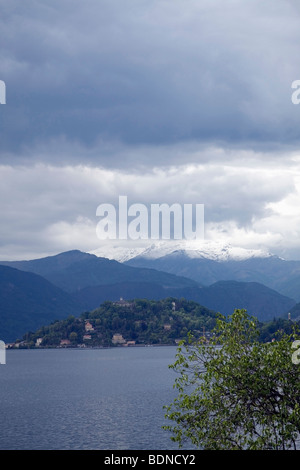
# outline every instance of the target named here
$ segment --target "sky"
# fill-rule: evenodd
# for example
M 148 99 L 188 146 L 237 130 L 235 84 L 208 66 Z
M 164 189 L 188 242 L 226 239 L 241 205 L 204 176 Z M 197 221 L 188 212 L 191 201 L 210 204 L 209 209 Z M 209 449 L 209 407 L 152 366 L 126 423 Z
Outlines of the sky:
M 126 195 L 130 204 L 205 204 L 205 239 L 251 249 L 263 249 L 288 259 L 300 259 L 300 105 L 292 102 L 292 83 L 300 78 L 300 6 L 298 0 L 226 0 L 25 0 L 0 0 L 0 79 L 6 84 L 6 104 L 0 104 L 0 260 L 10 260 L 38 258 L 74 249 L 91 252 L 104 244 L 96 234 L 98 205 L 108 203 L 117 206 L 119 195 Z

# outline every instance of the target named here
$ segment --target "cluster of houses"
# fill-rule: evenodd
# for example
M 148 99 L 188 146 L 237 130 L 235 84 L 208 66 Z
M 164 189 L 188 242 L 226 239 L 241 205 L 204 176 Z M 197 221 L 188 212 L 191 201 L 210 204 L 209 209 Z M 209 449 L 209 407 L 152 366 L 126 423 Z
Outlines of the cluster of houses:
M 127 340 L 119 333 L 115 333 L 111 340 L 113 345 L 127 347 L 136 345 L 136 342 L 133 340 Z M 85 320 L 85 333 L 83 337 L 83 344 L 77 345 L 80 347 L 86 347 L 92 338 L 92 334 L 95 330 L 93 326 L 89 320 Z M 133 308 L 135 303 L 124 300 L 121 296 L 120 300 L 113 302 L 113 304 L 122 307 L 126 307 Z M 69 339 L 62 339 L 60 342 L 60 347 L 67 347 L 73 345 Z M 164 324 L 164 330 L 171 330 L 171 324 Z M 42 338 L 39 338 L 36 343 L 37 348 L 41 344 Z M 175 302 L 172 302 L 172 310 L 175 311 L 176 307 Z
M 77 346 L 86 347 L 88 343 L 92 338 L 92 334 L 95 330 L 93 326 L 88 319 L 85 322 L 85 334 L 83 335 L 83 339 L 84 343 Z M 112 342 L 114 345 L 129 346 L 133 346 L 137 343 L 134 341 L 126 341 L 121 334 L 117 333 L 112 336 Z M 125 301 L 121 296 L 120 300 L 113 302 L 113 304 L 123 307 L 128 307 L 132 308 L 134 306 L 134 302 Z M 60 343 L 60 347 L 66 347 L 71 346 L 72 342 L 68 339 L 62 339 Z M 40 343 L 35 345 L 39 346 Z
M 92 334 L 95 330 L 93 326 L 88 319 L 85 322 L 85 334 L 83 335 L 83 339 L 84 343 L 80 345 L 77 346 L 81 347 L 85 347 L 92 338 Z M 134 346 L 135 345 L 135 341 L 126 341 L 121 334 L 117 333 L 113 335 L 112 339 L 112 343 L 115 345 L 130 346 Z M 60 343 L 61 348 L 62 347 L 66 347 L 71 345 L 71 341 L 68 339 L 62 339 Z M 38 346 L 38 344 L 35 345 Z

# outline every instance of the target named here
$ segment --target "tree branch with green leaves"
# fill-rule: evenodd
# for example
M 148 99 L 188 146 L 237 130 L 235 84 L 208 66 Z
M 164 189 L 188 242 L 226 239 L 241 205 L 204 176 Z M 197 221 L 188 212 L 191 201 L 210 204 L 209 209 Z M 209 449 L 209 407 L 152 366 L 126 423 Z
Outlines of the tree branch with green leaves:
M 281 333 L 274 341 L 267 343 L 259 343 L 259 330 L 256 318 L 249 316 L 245 310 L 237 310 L 228 318 L 220 315 L 210 342 L 196 340 L 191 335 L 188 341 L 180 343 L 177 351 L 176 362 L 169 367 L 178 373 L 174 386 L 178 391 L 178 395 L 170 406 L 166 407 L 166 418 L 173 423 L 163 427 L 172 433 L 171 439 L 177 442 L 180 447 L 187 441 L 198 448 L 213 450 L 227 450 L 296 449 L 300 438 L 300 366 L 292 362 L 292 342 L 299 338 L 299 331 L 294 330 L 292 334 Z

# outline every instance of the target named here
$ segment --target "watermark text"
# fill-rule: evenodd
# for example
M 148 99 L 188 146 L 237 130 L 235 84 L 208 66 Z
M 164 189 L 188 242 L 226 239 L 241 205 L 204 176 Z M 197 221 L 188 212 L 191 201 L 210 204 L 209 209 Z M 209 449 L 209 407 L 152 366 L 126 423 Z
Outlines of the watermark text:
M 6 364 L 6 349 L 4 341 L 0 340 L 0 364 Z
M 292 356 L 292 360 L 293 364 L 300 364 L 300 340 L 297 340 L 292 343 L 292 349 L 297 349 L 293 352 Z
M 0 104 L 6 104 L 6 85 L 4 81 L 0 80 Z
M 177 240 L 186 239 L 188 240 L 204 238 L 204 204 L 183 204 L 175 203 L 170 205 L 165 203 L 159 204 L 151 204 L 149 209 L 145 204 L 137 203 L 128 206 L 127 196 L 119 196 L 119 203 L 117 208 L 112 204 L 105 203 L 98 206 L 95 214 L 102 219 L 97 224 L 96 232 L 99 239 L 116 239 L 125 240 L 129 239 L 136 240 L 140 239 L 143 240 L 149 239 L 156 240 L 161 239 L 168 240 L 172 239 Z

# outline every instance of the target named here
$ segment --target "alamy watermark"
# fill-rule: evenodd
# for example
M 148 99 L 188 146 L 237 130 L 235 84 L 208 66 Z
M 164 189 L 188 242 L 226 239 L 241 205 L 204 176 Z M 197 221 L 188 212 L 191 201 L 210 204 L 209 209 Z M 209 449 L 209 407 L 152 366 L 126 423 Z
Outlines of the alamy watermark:
M 116 239 L 125 240 L 129 239 L 136 240 L 140 239 L 145 240 L 149 239 L 156 240 L 160 239 L 167 240 L 173 239 L 178 240 L 185 239 L 189 240 L 196 239 L 204 239 L 204 204 L 184 204 L 174 203 L 171 205 L 165 203 L 159 204 L 151 204 L 149 209 L 145 204 L 137 203 L 131 204 L 128 208 L 128 203 L 127 196 L 119 196 L 119 203 L 117 208 L 112 204 L 106 203 L 100 204 L 97 208 L 96 213 L 101 219 L 97 225 L 96 232 L 99 239 Z
M 300 364 L 300 340 L 297 340 L 292 343 L 292 349 L 297 349 L 293 352 L 292 356 L 292 360 L 293 364 Z
M 6 349 L 4 341 L 0 340 L 0 364 L 6 364 Z
M 0 80 L 0 104 L 6 104 L 6 85 L 4 81 Z

